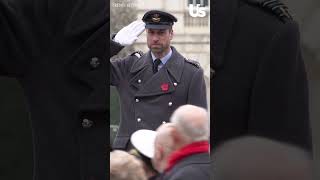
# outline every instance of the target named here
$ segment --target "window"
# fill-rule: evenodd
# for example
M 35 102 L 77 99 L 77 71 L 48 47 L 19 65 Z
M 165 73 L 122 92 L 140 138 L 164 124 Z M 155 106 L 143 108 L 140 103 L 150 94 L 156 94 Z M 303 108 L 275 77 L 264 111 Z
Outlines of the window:
M 205 7 L 208 6 L 208 0 L 188 0 L 188 5 L 191 4 L 200 4 L 201 7 Z

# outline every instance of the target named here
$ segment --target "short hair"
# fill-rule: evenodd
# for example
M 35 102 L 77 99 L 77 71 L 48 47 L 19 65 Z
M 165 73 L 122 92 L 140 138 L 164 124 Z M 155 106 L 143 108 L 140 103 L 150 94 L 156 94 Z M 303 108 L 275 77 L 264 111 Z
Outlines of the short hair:
M 182 134 L 193 142 L 200 141 L 205 141 L 209 140 L 210 133 L 209 126 L 209 121 L 208 112 L 203 108 L 197 106 L 191 105 L 186 105 L 179 107 L 173 114 L 170 119 L 170 120 L 177 128 Z M 201 123 L 192 123 L 193 122 L 198 120 L 196 119 L 192 119 L 191 120 L 187 113 L 193 113 L 192 109 L 193 111 L 194 109 L 194 113 L 201 113 L 203 120 Z
M 137 159 L 132 155 L 124 151 L 117 150 L 110 152 L 110 180 L 147 180 L 147 178 L 143 168 L 143 164 Z

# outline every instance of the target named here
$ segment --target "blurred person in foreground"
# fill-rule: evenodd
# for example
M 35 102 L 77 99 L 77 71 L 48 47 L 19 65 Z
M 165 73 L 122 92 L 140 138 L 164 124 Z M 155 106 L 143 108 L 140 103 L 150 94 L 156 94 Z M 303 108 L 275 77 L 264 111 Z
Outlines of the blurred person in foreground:
M 163 180 L 176 180 L 180 179 L 189 180 L 210 180 L 210 173 L 209 140 L 209 127 L 208 114 L 205 109 L 191 105 L 185 105 L 178 108 L 171 117 L 170 122 L 162 125 L 157 129 L 157 133 L 154 145 L 154 155 L 152 161 L 155 168 L 160 172 Z
M 102 0 L 76 0 L 68 1 L 46 0 L 0 0 L 0 76 L 14 78 L 21 86 L 29 116 L 32 133 L 33 149 L 33 180 L 101 180 L 107 178 L 107 162 L 105 158 L 105 148 L 108 142 L 107 129 L 109 125 L 108 117 L 109 107 L 109 91 L 106 85 L 109 79 L 109 63 L 105 60 L 110 57 L 107 37 L 110 25 L 109 20 L 109 2 Z M 5 163 L 0 156 L 0 179 L 13 179 L 19 172 L 15 169 L 22 166 L 21 161 Z M 16 140 L 16 134 L 7 134 L 0 130 L 0 139 L 2 146 L 7 147 L 12 140 Z M 1 113 L 1 127 L 6 127 L 6 120 Z M 16 151 L 10 151 L 0 152 L 9 156 Z M 19 179 L 28 179 L 28 177 L 20 177 Z M 21 126 L 17 121 L 15 126 Z M 1 175 L 8 174 L 7 178 Z
M 312 180 L 312 162 L 310 154 L 298 147 L 265 138 L 252 136 L 248 136 L 246 137 L 238 138 L 227 142 L 218 147 L 213 153 L 212 160 L 213 158 L 213 176 L 214 180 Z
M 211 85 L 215 88 L 211 88 L 212 102 L 214 102 L 214 110 L 212 128 L 211 145 L 215 147 L 227 140 L 246 135 L 260 136 L 299 146 L 311 152 L 312 146 L 311 130 L 309 119 L 308 86 L 304 63 L 301 53 L 299 27 L 290 14 L 287 6 L 278 0 L 218 0 L 213 4 L 215 14 L 211 19 L 214 39 L 211 50 L 212 57 L 210 65 L 215 73 Z
M 145 173 L 143 169 L 143 164 L 134 156 L 124 151 L 117 150 L 110 152 L 110 180 L 147 180 L 146 174 Z

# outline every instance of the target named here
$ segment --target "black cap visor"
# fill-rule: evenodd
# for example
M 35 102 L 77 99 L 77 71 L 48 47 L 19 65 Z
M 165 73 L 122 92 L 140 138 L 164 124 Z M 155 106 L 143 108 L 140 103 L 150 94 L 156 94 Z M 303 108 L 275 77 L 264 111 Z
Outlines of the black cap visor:
M 145 28 L 148 29 L 169 29 L 173 26 L 172 25 L 168 25 L 162 24 L 163 25 L 155 24 L 146 24 Z

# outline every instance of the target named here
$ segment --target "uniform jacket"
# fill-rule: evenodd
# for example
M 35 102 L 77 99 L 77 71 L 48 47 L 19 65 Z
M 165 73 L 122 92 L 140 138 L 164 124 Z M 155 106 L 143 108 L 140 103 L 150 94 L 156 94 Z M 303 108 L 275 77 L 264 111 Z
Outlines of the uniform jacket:
M 28 0 L 24 1 L 16 0 L 0 0 L 0 75 L 14 77 L 20 82 L 25 94 L 32 125 L 34 156 L 34 180 L 96 180 L 107 179 L 106 175 L 107 167 L 105 154 L 108 143 L 107 123 L 108 85 L 108 66 L 107 55 L 109 20 L 107 15 L 108 7 L 105 0 L 94 0 L 89 2 L 84 0 L 67 1 L 43 0 Z
M 210 158 L 208 153 L 198 153 L 200 154 L 195 154 L 185 158 L 179 162 L 169 171 L 164 173 L 161 180 L 209 180 L 211 172 L 210 174 L 211 169 L 210 162 Z
M 138 57 L 134 54 L 124 59 L 113 61 L 111 63 L 111 77 L 110 81 L 111 85 L 116 86 L 120 96 L 121 118 L 119 130 L 112 148 L 126 148 L 130 135 L 135 131 L 139 129 L 149 129 L 154 130 L 162 124 L 169 121 L 170 116 L 177 107 L 186 104 L 191 104 L 203 107 L 206 107 L 206 91 L 202 68 L 196 63 L 186 59 L 176 51 L 175 47 L 171 47 L 173 52 L 171 57 L 163 67 L 155 74 L 152 72 L 152 59 L 150 51 L 141 57 Z M 119 46 L 111 41 L 111 49 L 117 49 Z
M 211 144 L 215 146 L 229 139 L 244 135 L 253 135 L 262 136 L 294 144 L 311 151 L 311 136 L 309 122 L 308 95 L 307 81 L 305 69 L 301 54 L 298 24 L 290 18 L 284 9 L 275 8 L 273 12 L 270 7 L 264 6 L 256 0 L 217 0 L 213 9 L 214 13 L 213 20 L 213 32 L 211 67 L 216 72 L 211 84 L 212 103 L 214 103 L 213 118 L 211 125 Z

